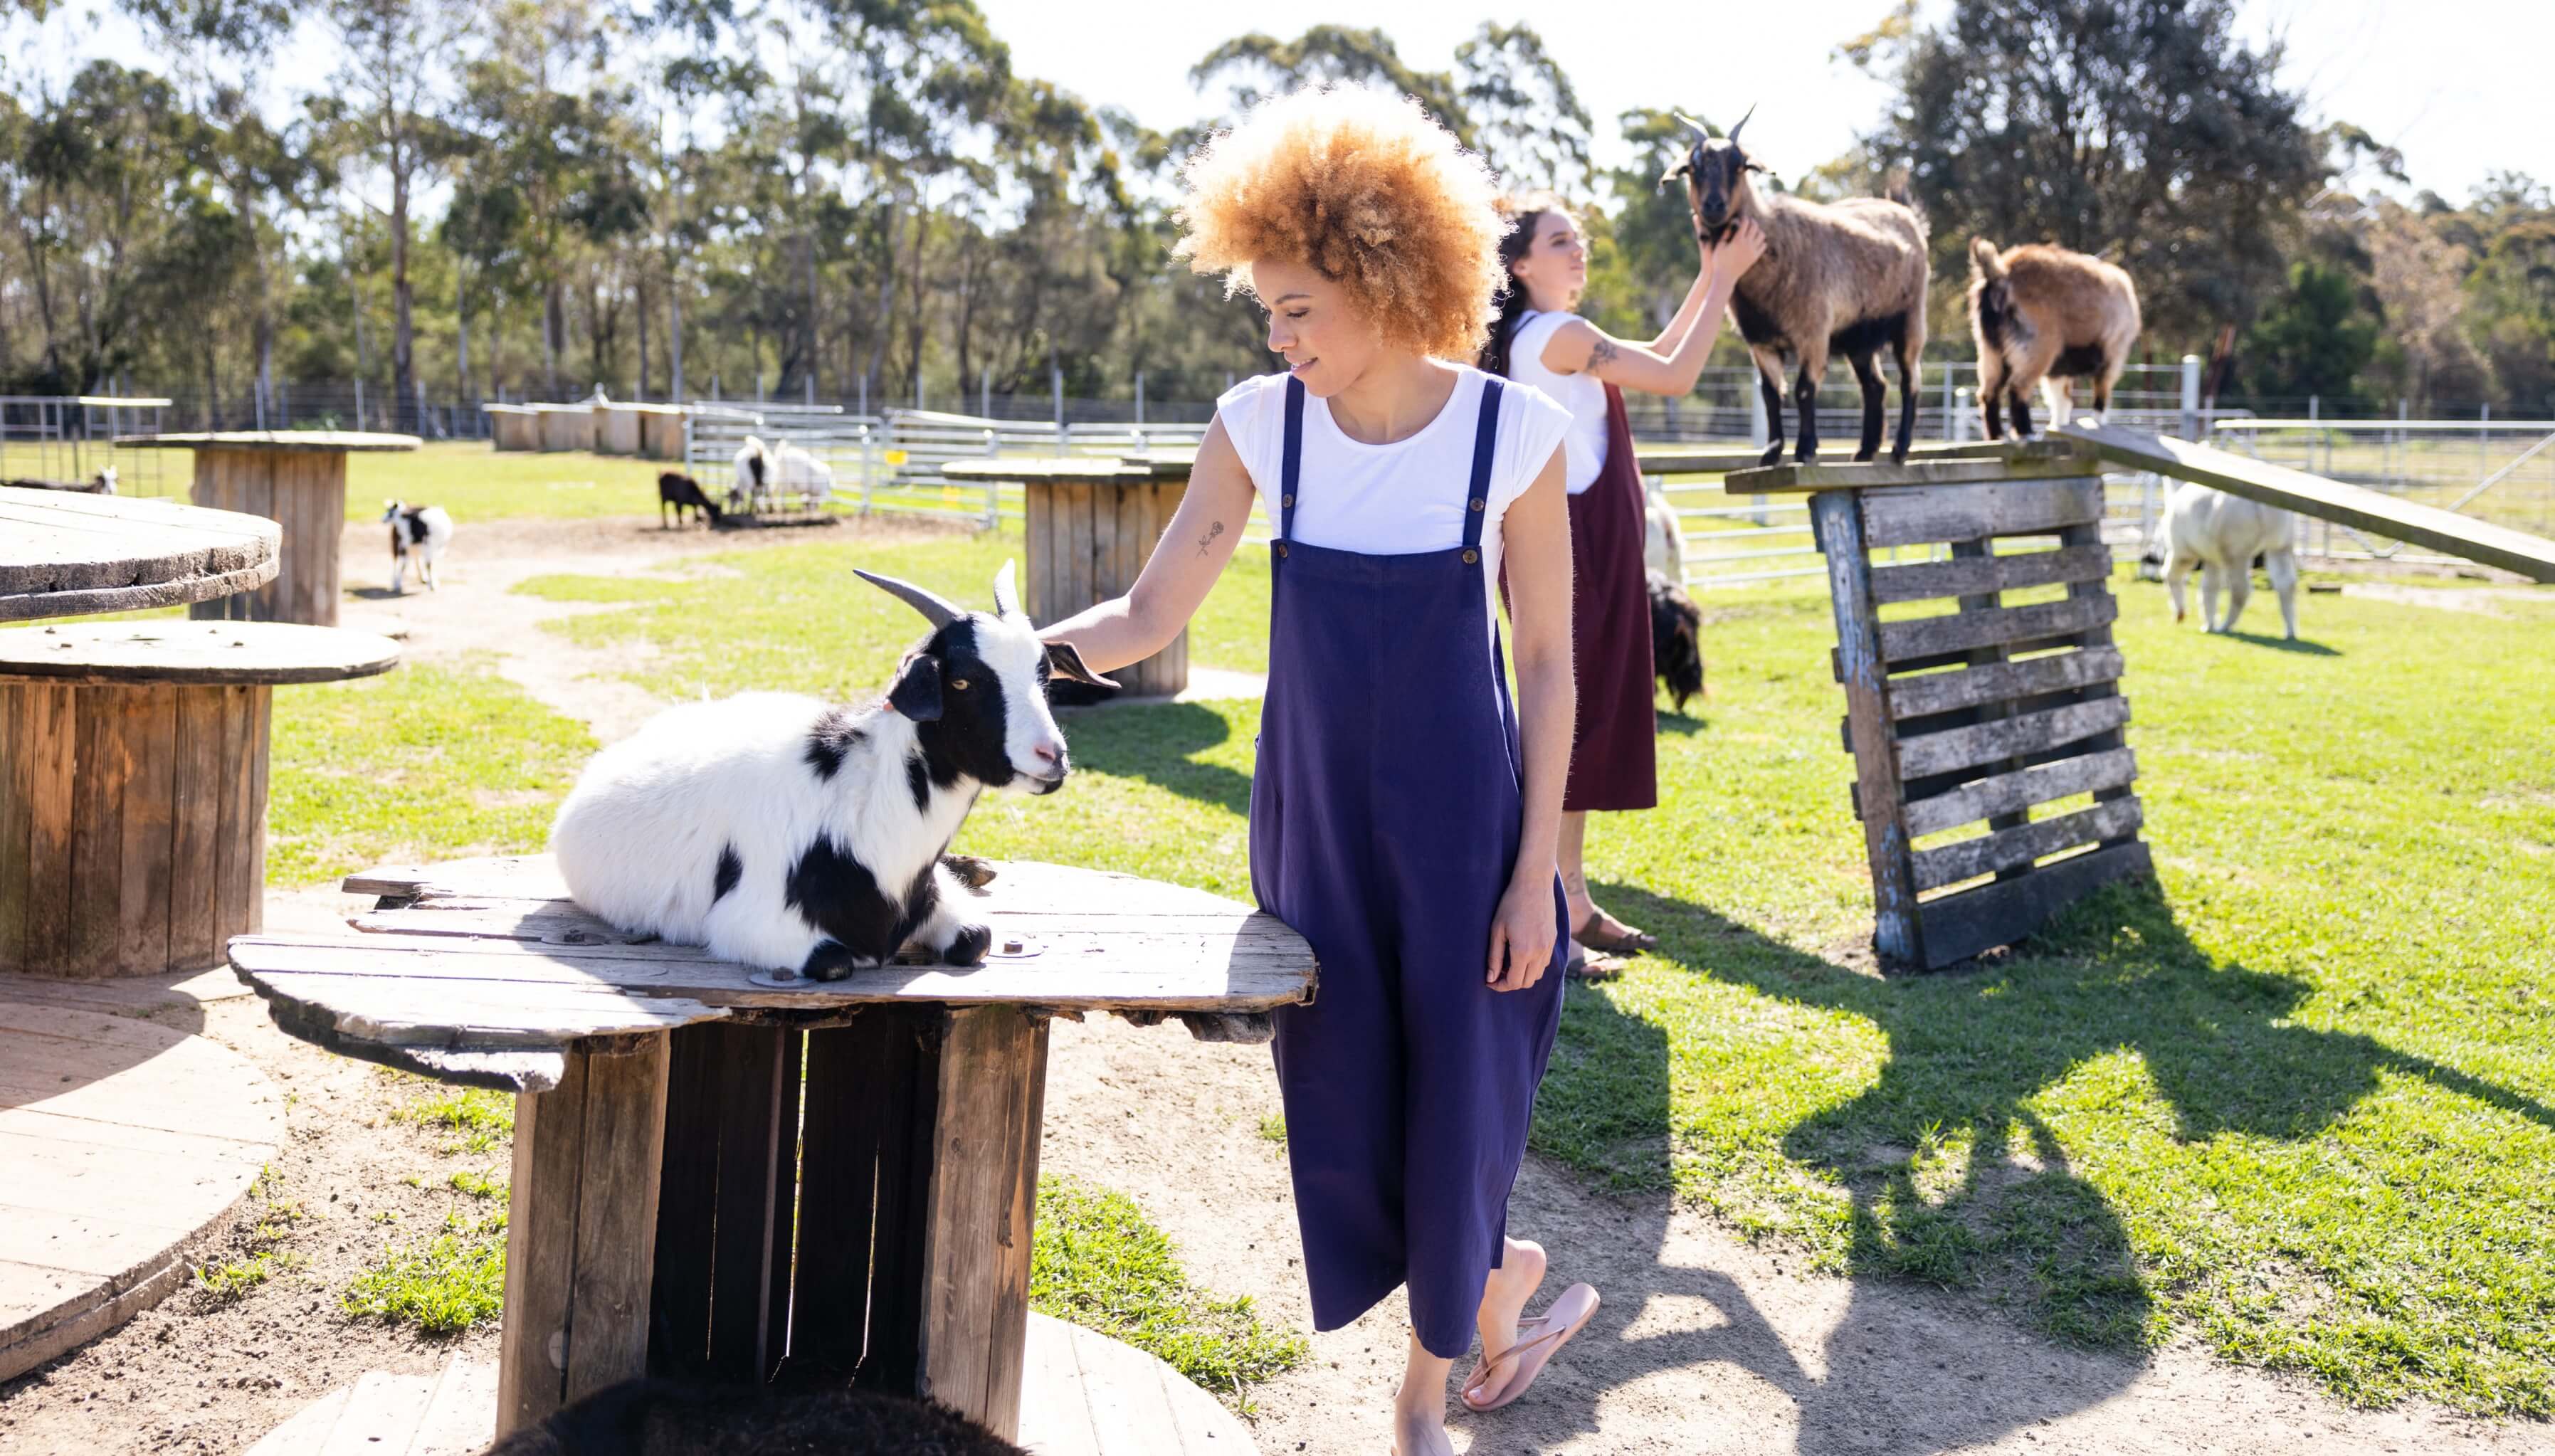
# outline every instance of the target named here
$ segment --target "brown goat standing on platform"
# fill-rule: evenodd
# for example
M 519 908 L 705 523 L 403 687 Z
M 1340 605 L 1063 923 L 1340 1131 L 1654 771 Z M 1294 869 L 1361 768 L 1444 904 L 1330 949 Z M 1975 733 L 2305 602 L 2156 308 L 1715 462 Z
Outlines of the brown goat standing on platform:
M 2035 386 L 2045 387 L 2052 416 L 2062 425 L 2072 405 L 2072 380 L 2091 379 L 2093 410 L 2107 421 L 2112 391 L 2140 332 L 2141 318 L 2134 286 L 2124 270 L 2085 254 L 2046 244 L 2021 245 L 2002 253 L 1986 238 L 1974 238 L 1971 244 L 1972 281 L 1967 295 L 1980 371 L 1979 402 L 1987 437 L 2002 438 L 2007 414 L 2018 439 L 2033 435 L 2027 397 Z
M 1684 162 L 1660 180 L 1684 177 L 1699 239 L 1725 234 L 1743 213 L 1758 218 L 1769 250 L 1737 284 L 1730 310 L 1757 364 L 1772 441 L 1762 461 L 1773 465 L 1782 455 L 1783 364 L 1796 356 L 1801 366 L 1793 391 L 1800 418 L 1796 460 L 1812 462 L 1817 452 L 1816 396 L 1830 353 L 1842 354 L 1852 366 L 1862 391 L 1863 419 L 1857 461 L 1874 459 L 1883 437 L 1885 389 L 1876 359 L 1886 345 L 1896 359 L 1902 408 L 1890 459 L 1902 463 L 1910 446 L 1919 385 L 1919 358 L 1926 333 L 1927 226 L 1906 201 L 1863 197 L 1826 205 L 1783 194 L 1760 195 L 1749 175 L 1762 170 L 1737 142 L 1747 117 L 1724 138 L 1714 138 L 1702 124 L 1679 115 L 1696 136 Z

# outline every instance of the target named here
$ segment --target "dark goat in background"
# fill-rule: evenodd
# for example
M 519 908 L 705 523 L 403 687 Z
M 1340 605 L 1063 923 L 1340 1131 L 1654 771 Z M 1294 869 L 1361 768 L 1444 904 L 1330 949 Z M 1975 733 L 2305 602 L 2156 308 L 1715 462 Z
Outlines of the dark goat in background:
M 699 1386 L 657 1380 L 635 1380 L 605 1389 L 554 1414 L 539 1426 L 516 1431 L 487 1449 L 483 1456 L 806 1456 L 810 1453 L 842 1453 L 846 1456 L 1028 1456 L 1021 1448 L 940 1405 L 866 1390 L 848 1390 L 781 1396 L 761 1389 Z
M 1988 439 L 2002 438 L 2004 416 L 2009 415 L 2017 438 L 2033 435 L 2027 397 L 2035 385 L 2043 388 L 2055 424 L 2067 425 L 2074 378 L 2090 380 L 2093 411 L 2107 421 L 2113 388 L 2141 329 L 2135 287 L 2126 271 L 2092 256 L 2047 244 L 2024 245 L 2001 252 L 1985 237 L 1971 242 L 1972 281 L 1967 296 L 1981 373 L 1979 403 Z
M 680 472 L 667 471 L 660 474 L 661 529 L 668 529 L 668 509 L 671 507 L 673 520 L 678 523 L 684 520 L 685 508 L 692 508 L 698 513 L 705 513 L 709 523 L 714 525 L 721 519 L 722 509 L 711 500 L 696 479 Z
M 1699 646 L 1700 611 L 1691 598 L 1665 575 L 1655 570 L 1645 573 L 1650 606 L 1654 671 L 1674 700 L 1675 711 L 1682 714 L 1688 697 L 1705 693 L 1705 665 Z
M 1927 226 L 1910 204 L 1869 197 L 1822 204 L 1779 193 L 1764 196 L 1752 184 L 1750 174 L 1764 171 L 1738 145 L 1747 117 L 1724 139 L 1680 114 L 1696 138 L 1684 160 L 1659 180 L 1685 179 L 1698 239 L 1725 239 L 1743 216 L 1755 216 L 1767 239 L 1767 253 L 1736 284 L 1730 310 L 1757 364 L 1772 441 L 1762 461 L 1773 465 L 1783 452 L 1782 384 L 1785 361 L 1797 356 L 1801 366 L 1793 392 L 1800 418 L 1796 460 L 1817 458 L 1816 396 L 1831 352 L 1846 357 L 1863 391 L 1862 436 L 1855 460 L 1873 459 L 1883 436 L 1885 388 L 1876 360 L 1883 347 L 1891 348 L 1898 366 L 1901 412 L 1890 459 L 1902 463 L 1910 445 L 1919 384 L 1919 358 L 1926 335 Z

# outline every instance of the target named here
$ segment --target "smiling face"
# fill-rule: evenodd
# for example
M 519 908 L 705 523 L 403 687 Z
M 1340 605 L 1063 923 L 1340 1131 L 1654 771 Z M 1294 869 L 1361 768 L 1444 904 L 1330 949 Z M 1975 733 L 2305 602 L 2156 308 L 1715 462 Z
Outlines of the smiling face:
M 1565 213 L 1546 209 L 1525 220 L 1532 231 L 1524 253 L 1510 263 L 1511 274 L 1526 288 L 1531 306 L 1544 311 L 1569 311 L 1575 308 L 1587 282 L 1587 247 L 1573 220 Z
M 1263 260 L 1252 265 L 1253 290 L 1268 312 L 1268 345 L 1313 396 L 1328 399 L 1359 380 L 1385 351 L 1374 325 L 1355 308 L 1345 291 L 1308 265 Z

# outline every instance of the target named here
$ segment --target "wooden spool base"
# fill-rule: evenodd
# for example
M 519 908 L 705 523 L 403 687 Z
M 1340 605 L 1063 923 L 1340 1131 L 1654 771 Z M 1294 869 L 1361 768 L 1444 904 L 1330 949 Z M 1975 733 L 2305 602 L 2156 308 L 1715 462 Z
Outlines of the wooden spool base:
M 1065 484 L 1032 480 L 1025 485 L 1027 542 L 1026 602 L 1034 621 L 1043 625 L 1059 621 L 1130 590 L 1185 495 L 1186 479 L 1095 481 Z M 1162 653 L 1109 673 L 1133 696 L 1173 696 L 1186 688 L 1188 676 L 1188 643 L 1185 629 Z
M 339 544 L 345 520 L 345 454 L 324 451 L 210 447 L 196 450 L 193 504 L 272 519 L 282 525 L 281 569 L 272 582 L 253 590 L 194 604 L 188 611 L 193 619 L 337 625 L 341 589 Z
M 89 684 L 0 680 L 0 844 L 23 852 L 0 853 L 0 972 L 85 978 L 204 968 L 220 964 L 227 937 L 261 929 L 272 687 L 265 684 Z

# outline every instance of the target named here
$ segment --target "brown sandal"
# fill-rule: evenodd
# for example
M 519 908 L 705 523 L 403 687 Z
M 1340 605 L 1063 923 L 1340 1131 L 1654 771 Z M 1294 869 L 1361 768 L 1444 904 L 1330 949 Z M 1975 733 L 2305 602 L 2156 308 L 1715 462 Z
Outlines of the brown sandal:
M 1588 919 L 1573 932 L 1575 942 L 1589 949 L 1617 954 L 1641 954 L 1655 950 L 1658 943 L 1656 935 L 1628 927 L 1625 934 L 1618 936 L 1601 936 L 1591 932 L 1605 912 L 1593 910 Z
M 1621 960 L 1603 953 L 1591 953 L 1584 949 L 1575 949 L 1565 968 L 1565 978 L 1591 983 L 1611 981 L 1620 978 L 1627 969 Z

